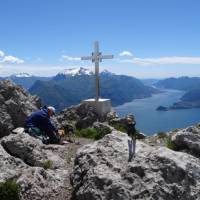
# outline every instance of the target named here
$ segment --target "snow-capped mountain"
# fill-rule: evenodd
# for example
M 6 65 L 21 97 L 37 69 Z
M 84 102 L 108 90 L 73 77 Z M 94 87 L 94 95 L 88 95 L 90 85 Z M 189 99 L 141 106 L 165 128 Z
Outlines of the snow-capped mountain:
M 57 81 L 72 77 L 81 76 L 89 76 L 94 75 L 94 71 L 90 69 L 81 67 L 77 68 L 74 68 L 66 69 L 58 73 L 58 74 L 52 79 Z M 100 72 L 100 77 L 101 75 L 104 76 L 109 76 L 114 75 L 116 74 L 112 73 L 107 70 L 104 70 Z
M 58 73 L 58 75 L 73 76 L 88 75 L 92 75 L 94 74 L 92 70 L 85 68 L 82 67 L 78 68 L 74 68 L 66 69 L 61 72 Z
M 80 103 L 84 99 L 93 98 L 95 95 L 95 80 L 94 73 L 90 70 L 82 68 L 74 68 L 72 69 L 68 69 L 61 72 L 54 76 L 52 80 L 46 82 L 42 81 L 38 81 L 31 87 L 29 91 L 33 94 L 39 96 L 45 104 L 49 105 L 53 105 L 59 110 L 61 110 L 68 106 L 74 105 Z M 100 74 L 100 94 L 102 98 L 110 98 L 112 101 L 112 105 L 115 106 L 131 101 L 134 99 L 148 97 L 157 91 L 150 87 L 146 86 L 145 87 L 141 81 L 133 77 L 122 75 L 117 75 L 110 72 L 104 69 Z
M 22 73 L 24 72 L 16 74 L 11 75 L 11 77 L 14 77 L 23 78 L 21 77 L 26 78 L 31 77 L 33 76 L 27 73 Z

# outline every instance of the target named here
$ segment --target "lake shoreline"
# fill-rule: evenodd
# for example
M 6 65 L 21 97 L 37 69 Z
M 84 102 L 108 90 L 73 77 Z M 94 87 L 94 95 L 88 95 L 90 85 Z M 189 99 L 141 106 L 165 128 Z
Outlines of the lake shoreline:
M 156 133 L 164 131 L 164 132 L 172 130 L 178 128 L 183 128 L 198 123 L 200 120 L 200 108 L 186 109 L 170 110 L 167 112 L 162 112 L 156 111 L 156 108 L 161 105 L 168 107 L 172 105 L 174 102 L 178 102 L 183 94 L 185 93 L 184 91 L 174 90 L 162 90 L 162 93 L 154 94 L 151 97 L 143 99 L 136 99 L 131 102 L 128 102 L 119 106 L 113 108 L 119 115 L 121 117 L 131 113 L 133 113 L 136 119 L 137 125 L 136 126 L 139 130 L 147 135 L 152 135 Z

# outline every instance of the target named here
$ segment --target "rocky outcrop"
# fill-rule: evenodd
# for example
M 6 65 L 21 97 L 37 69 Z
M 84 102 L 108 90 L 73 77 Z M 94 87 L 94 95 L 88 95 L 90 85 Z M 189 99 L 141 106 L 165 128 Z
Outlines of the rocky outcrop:
M 126 130 L 127 121 L 127 117 L 131 117 L 133 120 L 134 125 L 135 123 L 134 116 L 130 115 L 123 117 L 122 118 L 118 116 L 116 112 L 113 111 L 108 113 L 106 116 L 101 117 L 97 115 L 93 107 L 90 106 L 86 104 L 78 104 L 80 105 L 70 107 L 65 109 L 54 119 L 56 124 L 61 128 L 64 128 L 68 133 L 68 130 L 82 129 L 90 127 L 97 127 L 97 124 L 101 126 L 107 127 L 112 129 L 117 126 L 122 129 Z M 137 134 L 140 139 L 146 137 L 141 133 Z
M 185 129 L 182 129 L 178 131 L 172 136 L 172 140 L 176 146 L 180 151 L 185 151 L 198 157 L 200 157 L 200 125 L 196 125 L 198 126 L 192 126 Z
M 59 123 L 64 126 L 67 124 L 71 123 L 74 128 L 83 129 L 81 128 L 86 128 L 92 126 L 94 122 L 98 120 L 98 116 L 95 112 L 93 108 L 94 107 L 89 106 L 85 104 L 78 104 L 80 105 L 70 107 L 63 110 L 56 118 Z
M 69 176 L 70 173 L 68 168 L 69 164 L 67 161 L 66 157 L 68 150 L 68 146 L 54 145 L 44 145 L 41 141 L 30 136 L 22 131 L 21 128 L 14 132 L 18 134 L 11 134 L 8 136 L 3 137 L 0 141 L 0 182 L 4 182 L 7 180 L 14 180 L 18 183 L 20 187 L 20 191 L 21 199 L 28 200 L 45 199 L 43 200 L 56 199 L 69 199 L 70 195 Z
M 136 146 L 136 155 L 131 162 L 128 162 L 128 139 L 127 135 L 113 130 L 112 134 L 107 135 L 102 139 L 92 144 L 85 146 L 78 150 L 73 173 L 71 177 L 71 181 L 74 187 L 74 197 L 78 200 L 86 199 L 89 200 L 127 200 L 138 199 L 187 200 L 193 200 L 200 199 L 200 190 L 199 186 L 200 182 L 200 161 L 198 158 L 183 152 L 176 152 L 164 147 L 152 147 L 147 144 L 137 141 Z
M 41 106 L 41 102 L 40 101 L 37 97 L 33 96 L 32 96 L 19 86 L 17 86 L 13 83 L 10 81 L 6 80 L 4 81 L 0 81 L 0 138 L 9 134 L 11 130 L 17 127 L 25 125 L 24 124 L 24 122 L 27 116 L 32 112 L 36 110 Z

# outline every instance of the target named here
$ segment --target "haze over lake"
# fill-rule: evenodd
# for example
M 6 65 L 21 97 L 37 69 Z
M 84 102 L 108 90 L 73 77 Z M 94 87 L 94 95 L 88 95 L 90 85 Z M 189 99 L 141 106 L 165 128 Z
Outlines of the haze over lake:
M 142 132 L 149 135 L 162 131 L 168 131 L 177 128 L 183 128 L 200 122 L 200 108 L 188 109 L 179 110 L 161 111 L 156 111 L 156 108 L 161 105 L 164 106 L 169 106 L 178 101 L 184 93 L 183 91 L 171 90 L 165 90 L 165 93 L 156 94 L 149 98 L 142 99 L 138 99 L 133 101 L 114 108 L 120 116 L 123 116 L 130 113 L 133 113 L 136 119 L 137 125 L 136 127 Z

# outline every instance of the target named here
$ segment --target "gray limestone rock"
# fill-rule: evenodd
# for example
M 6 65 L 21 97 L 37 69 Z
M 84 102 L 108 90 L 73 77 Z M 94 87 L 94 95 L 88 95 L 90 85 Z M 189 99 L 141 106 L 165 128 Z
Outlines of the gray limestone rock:
M 136 154 L 132 161 L 128 163 L 128 135 L 113 130 L 113 133 L 105 136 L 104 138 L 92 144 L 84 146 L 78 151 L 76 156 L 74 170 L 71 176 L 71 181 L 74 188 L 74 198 L 81 200 L 85 199 L 90 200 L 131 200 L 135 199 L 176 200 L 193 200 L 200 199 L 200 160 L 194 156 L 181 152 L 176 152 L 164 147 L 152 147 L 139 141 L 136 142 Z
M 187 152 L 197 156 L 200 157 L 200 127 L 198 126 L 192 126 L 178 131 L 172 136 L 172 140 L 175 144 L 179 150 L 186 150 Z
M 52 168 L 59 168 L 64 167 L 65 163 L 61 157 L 60 159 L 59 153 L 63 151 L 64 153 L 64 146 L 58 145 L 44 145 L 41 140 L 35 138 L 26 133 L 22 132 L 21 133 L 22 129 L 18 129 L 18 134 L 10 134 L 9 136 L 1 138 L 1 144 L 7 152 L 11 155 L 15 157 L 19 158 L 28 165 L 38 167 L 43 167 L 44 163 L 49 160 L 51 160 L 53 165 L 52 164 Z M 16 132 L 15 129 L 14 132 Z
M 27 116 L 31 114 L 31 112 L 32 112 L 38 109 L 41 105 L 39 98 L 32 96 L 19 86 L 16 85 L 10 81 L 6 80 L 2 81 L 0 81 L 0 138 L 9 134 L 13 128 L 19 127 L 24 125 L 24 122 Z
M 69 177 L 69 173 L 68 164 L 66 158 L 67 150 L 66 146 L 56 145 L 43 145 L 41 141 L 37 139 L 30 136 L 22 131 L 24 128 L 19 128 L 13 131 L 16 134 L 11 134 L 8 136 L 3 137 L 0 141 L 0 182 L 4 182 L 8 180 L 15 180 L 19 184 L 20 188 L 20 194 L 22 200 L 38 200 L 42 199 L 47 200 L 52 199 L 50 200 L 56 199 L 61 200 L 66 199 L 66 191 L 69 184 L 67 184 Z
M 74 127 L 79 129 L 86 128 L 93 125 L 94 122 L 98 120 L 98 117 L 94 110 L 91 106 L 84 104 L 78 104 L 80 105 L 70 107 L 63 110 L 57 117 L 57 121 L 61 124 L 65 124 L 71 122 L 71 123 Z

